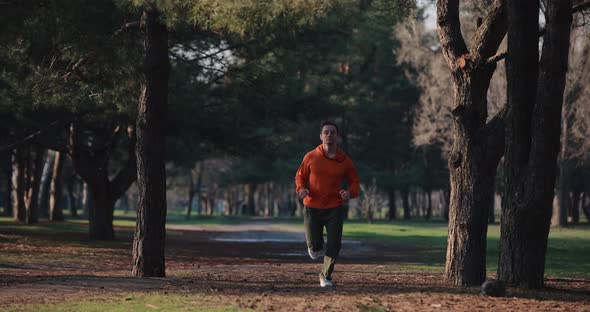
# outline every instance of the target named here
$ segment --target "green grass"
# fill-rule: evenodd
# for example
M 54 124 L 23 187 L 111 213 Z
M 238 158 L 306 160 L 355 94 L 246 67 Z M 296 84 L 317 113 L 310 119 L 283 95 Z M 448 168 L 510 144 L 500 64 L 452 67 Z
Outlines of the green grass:
M 385 242 L 394 242 L 419 247 L 425 251 L 420 251 L 421 261 L 415 265 L 427 270 L 443 270 L 446 253 L 447 229 L 446 223 L 438 222 L 410 222 L 398 221 L 390 223 L 379 222 L 375 224 L 350 221 L 344 225 L 344 234 L 346 238 Z M 590 278 L 590 225 L 585 224 L 570 227 L 565 229 L 557 228 L 552 228 L 550 232 L 546 262 L 546 274 L 550 276 L 567 277 L 577 277 Z M 500 230 L 499 225 L 490 225 L 488 232 L 486 261 L 488 273 L 496 273 L 499 254 Z
M 7 309 L 3 309 L 3 311 L 37 311 L 41 312 L 58 311 L 95 312 L 108 311 L 149 311 L 153 310 L 176 311 L 188 311 L 221 312 L 246 311 L 253 311 L 249 309 L 242 309 L 233 305 L 224 304 L 202 295 L 183 296 L 179 295 L 149 294 L 136 293 L 134 294 L 120 295 L 109 298 L 104 296 L 89 300 L 71 302 L 56 304 L 44 304 L 20 306 L 14 306 Z

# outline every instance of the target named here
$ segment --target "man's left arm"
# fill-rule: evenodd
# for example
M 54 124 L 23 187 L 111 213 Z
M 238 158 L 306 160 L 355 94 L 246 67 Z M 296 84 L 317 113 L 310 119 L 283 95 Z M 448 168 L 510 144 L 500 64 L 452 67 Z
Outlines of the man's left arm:
M 354 166 L 354 165 L 350 159 L 348 159 L 349 164 L 346 176 L 346 179 L 349 186 L 348 190 L 350 194 L 350 198 L 355 198 L 359 196 L 360 188 L 360 180 L 355 167 Z

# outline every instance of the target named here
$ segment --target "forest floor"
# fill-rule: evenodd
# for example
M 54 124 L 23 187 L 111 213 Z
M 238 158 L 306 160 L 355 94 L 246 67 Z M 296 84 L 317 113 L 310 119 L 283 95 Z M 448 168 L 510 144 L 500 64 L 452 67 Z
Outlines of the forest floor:
M 545 289 L 536 291 L 508 288 L 505 298 L 480 297 L 478 287 L 455 287 L 447 285 L 442 279 L 442 267 L 424 267 L 417 265 L 431 252 L 427 248 L 396 242 L 381 242 L 344 239 L 340 258 L 333 275 L 335 287 L 330 289 L 320 288 L 318 277 L 322 262 L 312 260 L 307 256 L 301 226 L 277 225 L 270 221 L 255 221 L 237 225 L 168 225 L 166 252 L 167 278 L 130 278 L 132 259 L 132 227 L 116 227 L 118 241 L 100 243 L 88 241 L 86 232 L 69 230 L 68 226 L 19 231 L 0 222 L 0 306 L 4 311 L 19 310 L 51 311 L 58 310 L 87 311 L 119 310 L 242 311 L 447 311 L 590 311 L 590 279 L 548 277 Z

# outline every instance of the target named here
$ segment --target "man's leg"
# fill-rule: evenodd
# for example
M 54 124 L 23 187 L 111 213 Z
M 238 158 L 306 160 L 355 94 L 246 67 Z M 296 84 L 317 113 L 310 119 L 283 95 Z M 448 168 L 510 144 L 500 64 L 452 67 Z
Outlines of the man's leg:
M 337 208 L 330 209 L 326 226 L 327 234 L 327 247 L 326 254 L 324 257 L 324 263 L 321 276 L 328 280 L 331 280 L 331 275 L 334 269 L 334 265 L 335 263 L 341 248 L 342 233 L 343 227 L 343 218 L 344 208 L 341 206 Z
M 306 241 L 308 248 L 315 252 L 320 251 L 323 247 L 324 243 L 323 236 L 323 225 L 319 217 L 318 210 L 313 208 L 304 207 L 304 221 L 305 233 Z

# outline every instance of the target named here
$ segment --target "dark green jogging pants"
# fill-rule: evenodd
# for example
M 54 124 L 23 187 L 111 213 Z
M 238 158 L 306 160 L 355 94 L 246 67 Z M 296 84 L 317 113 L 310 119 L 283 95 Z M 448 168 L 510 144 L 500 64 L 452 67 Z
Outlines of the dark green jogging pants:
M 308 247 L 314 251 L 318 251 L 322 249 L 324 244 L 323 231 L 324 227 L 326 228 L 327 238 L 327 248 L 322 271 L 320 275 L 331 281 L 331 275 L 333 271 L 335 262 L 341 248 L 342 233 L 343 227 L 344 208 L 340 206 L 335 208 L 323 209 L 304 207 L 304 221 L 306 241 Z

